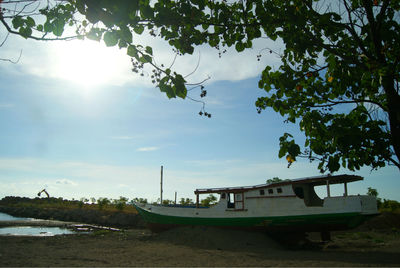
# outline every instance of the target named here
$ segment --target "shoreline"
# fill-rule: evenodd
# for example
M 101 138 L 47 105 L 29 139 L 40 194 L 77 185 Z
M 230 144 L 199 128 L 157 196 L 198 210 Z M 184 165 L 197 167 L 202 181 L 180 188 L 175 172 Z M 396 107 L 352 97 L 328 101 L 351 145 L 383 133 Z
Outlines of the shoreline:
M 61 227 L 65 228 L 70 227 L 70 226 L 75 224 L 79 224 L 80 223 L 72 222 L 68 222 L 53 220 L 44 220 L 38 219 L 40 220 L 33 219 L 35 220 L 16 220 L 4 221 L 0 221 L 0 228 L 5 227 L 19 227 L 26 226 L 41 227 L 39 226 L 46 227 Z

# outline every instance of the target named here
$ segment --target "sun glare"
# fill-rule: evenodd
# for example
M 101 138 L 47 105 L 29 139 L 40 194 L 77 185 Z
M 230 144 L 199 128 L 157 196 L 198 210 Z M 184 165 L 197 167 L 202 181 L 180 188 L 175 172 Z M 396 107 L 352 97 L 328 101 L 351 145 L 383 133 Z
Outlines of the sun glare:
M 83 41 L 79 40 L 67 42 L 58 45 L 55 52 L 56 56 L 55 69 L 51 71 L 56 77 L 70 81 L 77 84 L 86 91 L 91 91 L 97 87 L 107 84 L 120 84 L 117 80 L 121 77 L 121 73 L 129 69 L 126 63 L 127 58 L 123 52 L 115 48 L 107 48 L 105 45 L 98 42 L 87 40 Z

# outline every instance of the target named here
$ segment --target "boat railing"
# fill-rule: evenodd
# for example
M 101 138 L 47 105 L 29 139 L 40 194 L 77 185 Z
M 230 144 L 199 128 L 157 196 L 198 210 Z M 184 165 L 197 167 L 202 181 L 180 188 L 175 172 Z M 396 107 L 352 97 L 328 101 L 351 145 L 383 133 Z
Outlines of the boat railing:
M 247 190 L 251 190 L 255 188 L 265 187 L 269 185 L 270 184 L 257 184 L 259 185 L 250 186 L 232 187 L 211 188 L 203 188 L 197 189 L 195 190 L 195 194 L 203 194 L 212 193 L 227 192 L 231 192 Z
M 168 207 L 185 208 L 210 208 L 206 206 L 198 206 L 198 207 L 195 205 L 189 205 L 173 204 L 153 204 L 153 206 L 164 207 Z

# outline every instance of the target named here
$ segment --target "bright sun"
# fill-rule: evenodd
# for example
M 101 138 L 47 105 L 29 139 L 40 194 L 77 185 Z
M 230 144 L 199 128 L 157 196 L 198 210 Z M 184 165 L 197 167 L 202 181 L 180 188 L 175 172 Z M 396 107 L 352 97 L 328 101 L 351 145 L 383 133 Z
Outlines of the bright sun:
M 98 42 L 87 40 L 83 41 L 79 40 L 75 40 L 57 45 L 55 53 L 55 59 L 54 70 L 51 71 L 56 77 L 70 81 L 77 84 L 87 91 L 91 91 L 92 89 L 109 83 L 118 84 L 118 80 L 121 76 L 121 72 L 131 69 L 126 64 L 127 57 L 122 51 L 115 48 L 107 48 L 105 45 Z

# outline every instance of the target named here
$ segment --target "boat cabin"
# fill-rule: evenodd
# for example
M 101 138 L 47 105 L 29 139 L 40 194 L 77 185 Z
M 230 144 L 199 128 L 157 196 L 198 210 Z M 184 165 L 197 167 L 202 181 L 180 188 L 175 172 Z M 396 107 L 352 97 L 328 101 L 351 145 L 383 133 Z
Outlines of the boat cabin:
M 331 198 L 331 192 L 330 185 L 337 184 L 343 184 L 344 197 L 348 197 L 347 183 L 357 181 L 364 180 L 361 176 L 342 174 L 344 175 L 329 175 L 303 178 L 292 180 L 286 180 L 274 183 L 255 185 L 256 186 L 233 187 L 217 188 L 197 189 L 195 190 L 196 200 L 196 206 L 199 207 L 199 194 L 220 194 L 220 200 L 218 205 L 225 205 L 227 210 L 234 210 L 241 211 L 246 210 L 246 203 L 256 201 L 254 200 L 276 199 L 288 199 L 295 198 L 302 199 L 306 207 L 322 207 L 325 201 L 317 195 L 314 187 L 326 185 L 327 197 Z

